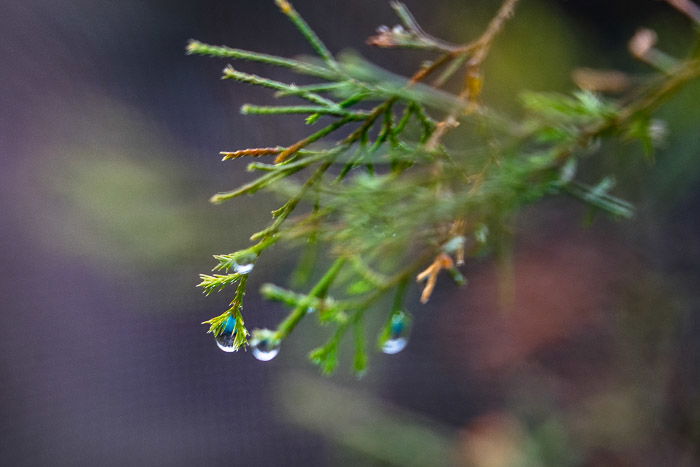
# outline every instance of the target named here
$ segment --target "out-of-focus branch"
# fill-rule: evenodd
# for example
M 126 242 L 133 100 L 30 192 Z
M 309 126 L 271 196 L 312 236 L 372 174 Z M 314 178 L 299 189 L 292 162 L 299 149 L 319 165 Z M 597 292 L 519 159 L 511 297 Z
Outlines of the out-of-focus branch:
M 665 1 L 683 13 L 694 21 L 695 23 L 700 24 L 700 8 L 695 3 L 690 0 L 667 0 Z

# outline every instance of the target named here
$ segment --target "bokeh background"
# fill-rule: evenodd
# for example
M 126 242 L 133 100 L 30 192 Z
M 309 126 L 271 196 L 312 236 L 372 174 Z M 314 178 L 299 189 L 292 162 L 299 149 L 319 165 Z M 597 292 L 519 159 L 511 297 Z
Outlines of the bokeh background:
M 311 52 L 270 0 L 191 1 L 3 0 L 0 4 L 0 364 L 0 464 L 17 466 L 120 465 L 257 465 L 700 466 L 700 217 L 700 87 L 690 86 L 661 110 L 669 136 L 651 164 L 634 144 L 610 146 L 584 169 L 584 179 L 614 172 L 620 193 L 639 206 L 636 218 L 622 222 L 591 216 L 573 200 L 555 199 L 527 209 L 520 217 L 513 259 L 516 307 L 504 314 L 498 304 L 499 269 L 487 259 L 466 266 L 470 285 L 462 290 L 443 282 L 428 306 L 413 303 L 415 329 L 408 349 L 394 356 L 373 355 L 367 375 L 359 381 L 344 367 L 331 379 L 322 377 L 304 357 L 329 331 L 305 322 L 273 362 L 259 363 L 247 353 L 223 354 L 199 323 L 225 310 L 226 293 L 205 298 L 194 288 L 198 274 L 212 267 L 211 255 L 245 247 L 249 233 L 265 225 L 276 200 L 267 194 L 219 206 L 209 205 L 208 196 L 247 180 L 243 163 L 221 163 L 217 151 L 294 142 L 305 128 L 299 118 L 240 117 L 239 106 L 246 102 L 271 103 L 270 93 L 218 79 L 226 61 L 184 55 L 188 38 L 288 56 Z M 486 72 L 486 100 L 504 110 L 514 110 L 520 89 L 572 91 L 571 71 L 578 67 L 618 68 L 640 77 L 651 71 L 628 56 L 626 42 L 638 26 L 654 27 L 660 34 L 660 47 L 673 54 L 684 54 L 694 36 L 689 22 L 663 2 L 525 0 L 491 53 Z M 363 42 L 379 24 L 396 24 L 387 1 L 296 0 L 295 5 L 334 52 L 349 48 L 394 71 L 408 74 L 426 57 L 410 51 L 370 50 Z M 428 31 L 457 43 L 477 36 L 499 3 L 489 0 L 405 0 Z M 294 253 L 279 248 L 255 267 L 251 291 L 268 281 L 284 284 L 294 264 Z M 286 311 L 250 292 L 246 299 L 247 323 L 252 327 L 272 326 Z M 289 81 L 287 72 L 243 63 L 241 69 Z

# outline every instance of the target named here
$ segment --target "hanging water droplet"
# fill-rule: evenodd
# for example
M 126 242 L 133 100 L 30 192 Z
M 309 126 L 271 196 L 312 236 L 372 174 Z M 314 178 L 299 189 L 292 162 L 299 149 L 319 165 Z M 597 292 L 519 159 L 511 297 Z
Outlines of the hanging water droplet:
M 255 330 L 250 344 L 253 357 L 261 361 L 270 361 L 278 355 L 280 348 L 280 344 L 279 340 L 275 338 L 273 331 L 266 329 L 259 330 Z
M 307 310 L 307 314 L 309 314 L 313 313 L 317 311 L 316 308 L 312 307 L 308 307 Z
M 236 264 L 234 268 L 234 272 L 239 274 L 243 274 L 244 275 L 249 273 L 253 270 L 254 266 L 254 263 L 248 263 L 246 264 Z
M 222 351 L 227 352 L 235 352 L 234 342 L 236 334 L 236 330 L 235 327 L 236 323 L 236 319 L 232 317 L 228 317 L 225 323 L 221 333 L 217 336 L 215 336 L 215 340 L 217 345 Z
M 405 338 L 402 337 L 394 339 L 390 339 L 385 342 L 382 347 L 382 351 L 387 354 L 394 354 L 398 353 L 403 350 L 406 346 L 409 341 Z
M 279 344 L 275 345 L 271 344 L 270 341 L 260 341 L 257 345 L 253 346 L 251 351 L 253 356 L 257 359 L 261 361 L 267 361 L 271 360 L 277 356 L 279 352 L 280 348 Z
M 406 313 L 402 311 L 398 311 L 393 314 L 389 323 L 388 338 L 382 343 L 382 351 L 387 354 L 394 354 L 398 353 L 404 349 L 408 342 L 407 336 L 408 332 L 408 323 L 409 319 Z

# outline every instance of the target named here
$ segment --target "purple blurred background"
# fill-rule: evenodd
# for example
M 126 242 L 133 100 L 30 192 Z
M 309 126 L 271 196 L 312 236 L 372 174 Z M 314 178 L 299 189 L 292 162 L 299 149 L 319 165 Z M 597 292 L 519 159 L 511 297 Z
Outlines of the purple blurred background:
M 367 375 L 358 381 L 344 368 L 331 379 L 322 378 L 305 356 L 329 331 L 306 322 L 271 363 L 260 363 L 245 353 L 220 353 L 200 322 L 225 310 L 226 293 L 206 298 L 194 287 L 198 274 L 212 267 L 210 255 L 245 247 L 248 235 L 264 225 L 277 201 L 267 194 L 213 207 L 208 196 L 246 180 L 244 164 L 220 163 L 217 151 L 294 142 L 305 130 L 302 120 L 270 117 L 240 117 L 240 104 L 272 102 L 269 92 L 218 80 L 226 61 L 184 55 L 188 38 L 288 56 L 311 52 L 271 0 L 203 1 L 4 1 L 0 6 L 0 197 L 0 465 L 380 465 L 573 466 L 700 465 L 700 287 L 700 131 L 700 87 L 691 86 L 660 111 L 670 135 L 651 165 L 634 144 L 605 148 L 605 156 L 591 161 L 587 174 L 616 173 L 619 193 L 639 206 L 633 221 L 616 222 L 600 217 L 584 228 L 585 210 L 572 201 L 559 198 L 526 210 L 521 217 L 514 259 L 515 309 L 507 315 L 498 310 L 498 268 L 484 259 L 465 268 L 471 285 L 461 290 L 444 281 L 428 306 L 413 305 L 416 325 L 410 346 L 397 356 L 374 355 Z M 516 109 L 519 89 L 571 91 L 570 72 L 577 67 L 619 68 L 636 75 L 650 72 L 627 55 L 625 43 L 639 25 L 656 28 L 663 49 L 681 55 L 694 38 L 688 21 L 661 1 L 587 1 L 523 0 L 517 16 L 494 47 L 486 72 L 486 100 L 502 108 Z M 361 0 L 353 2 L 297 0 L 294 4 L 334 52 L 350 47 L 385 67 L 407 75 L 426 57 L 412 52 L 371 50 L 363 42 L 378 25 L 396 23 L 387 1 Z M 497 6 L 495 1 L 405 1 L 428 31 L 458 43 L 475 38 Z M 294 257 L 284 250 L 257 265 L 251 290 L 268 281 L 284 284 Z M 245 300 L 250 327 L 273 326 L 286 311 L 250 292 Z M 288 73 L 246 62 L 240 69 L 289 81 Z

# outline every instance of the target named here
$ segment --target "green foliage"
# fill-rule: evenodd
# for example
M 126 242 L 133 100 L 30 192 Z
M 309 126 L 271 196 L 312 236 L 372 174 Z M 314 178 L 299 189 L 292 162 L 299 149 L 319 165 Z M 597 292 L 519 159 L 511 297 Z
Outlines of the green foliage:
M 287 0 L 275 0 L 317 54 L 319 59 L 297 60 L 190 41 L 186 51 L 191 54 L 260 62 L 316 78 L 319 82 L 301 86 L 254 75 L 226 66 L 222 78 L 273 90 L 278 98 L 294 98 L 293 105 L 265 106 L 246 104 L 240 110 L 245 114 L 304 114 L 307 125 L 325 124 L 293 144 L 222 152 L 223 161 L 245 157 L 275 157 L 273 163 L 251 162 L 247 170 L 262 173 L 256 179 L 232 191 L 214 195 L 210 201 L 218 203 L 264 189 L 276 191 L 287 201 L 273 213 L 271 225 L 252 235 L 253 246 L 233 253 L 217 255 L 214 270 L 225 274 L 202 275 L 200 286 L 207 295 L 237 283 L 236 295 L 227 312 L 206 322 L 217 336 L 227 318 L 236 317 L 236 348 L 247 345 L 247 334 L 241 313 L 248 275 L 259 256 L 278 242 L 304 245 L 305 251 L 293 281 L 300 287 L 315 274 L 323 258 L 334 262 L 307 294 L 266 283 L 260 293 L 292 309 L 276 330 L 255 330 L 253 343 L 282 343 L 303 318 L 314 314 L 320 323 L 334 328 L 327 342 L 310 352 L 310 358 L 326 374 L 337 368 L 341 342 L 351 329 L 355 351 L 352 369 L 359 375 L 366 370 L 368 362 L 365 316 L 379 298 L 394 290 L 396 299 L 376 337 L 380 348 L 411 327 L 404 297 L 411 277 L 426 283 L 420 301 L 427 302 L 443 269 L 460 285 L 467 282 L 457 268 L 469 258 L 486 252 L 499 239 L 488 232 L 504 232 L 504 225 L 523 205 L 564 193 L 616 217 L 632 217 L 633 206 L 611 194 L 615 184 L 609 175 L 593 187 L 577 180 L 577 160 L 595 155 L 596 143 L 605 138 L 637 139 L 650 151 L 660 132 L 649 115 L 665 98 L 700 73 L 697 59 L 676 62 L 675 73 L 668 73 L 668 60 L 658 66 L 667 74 L 617 101 L 584 89 L 569 95 L 549 93 L 523 93 L 523 116 L 507 117 L 481 101 L 481 68 L 499 31 L 512 15 L 518 0 L 505 0 L 483 34 L 467 45 L 455 45 L 432 37 L 423 31 L 403 4 L 391 2 L 403 26 L 383 27 L 368 42 L 374 46 L 419 48 L 436 52 L 439 56 L 420 67 L 411 78 L 401 77 L 348 52 L 335 57 Z M 464 86 L 457 95 L 441 89 L 450 76 L 463 70 Z M 444 138 L 450 132 L 462 131 L 470 144 L 455 147 Z M 306 213 L 290 218 L 301 202 L 312 207 Z M 344 137 L 331 139 L 342 128 Z

